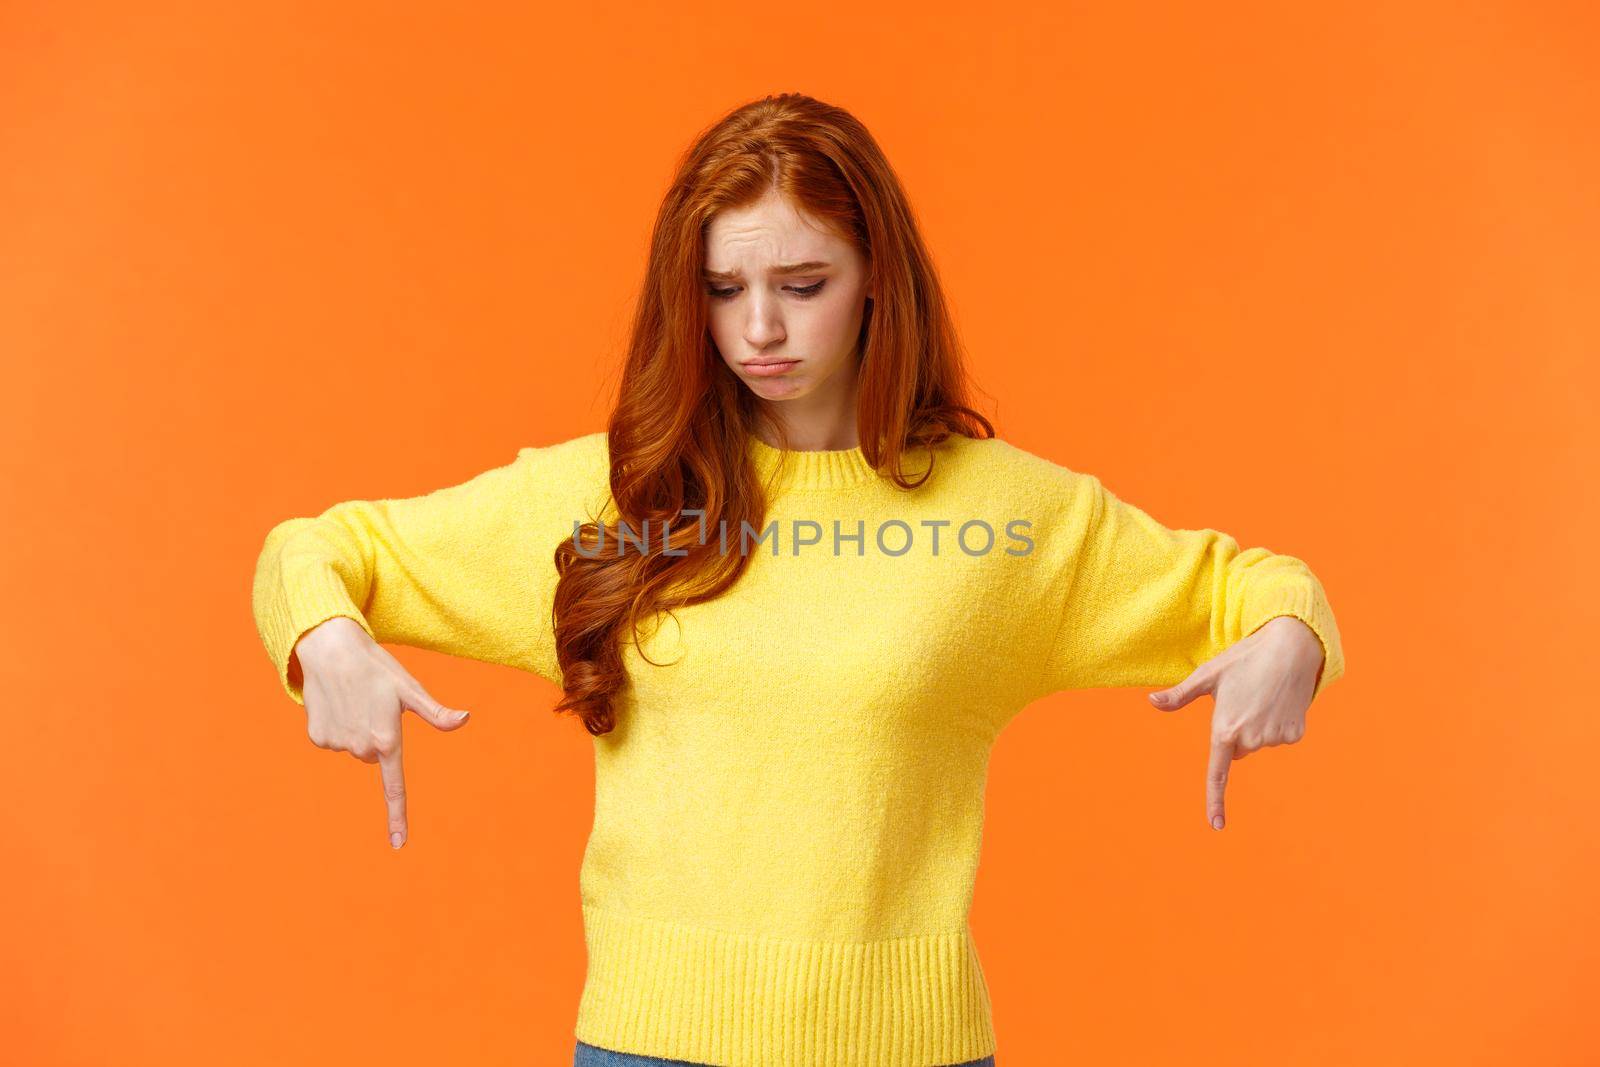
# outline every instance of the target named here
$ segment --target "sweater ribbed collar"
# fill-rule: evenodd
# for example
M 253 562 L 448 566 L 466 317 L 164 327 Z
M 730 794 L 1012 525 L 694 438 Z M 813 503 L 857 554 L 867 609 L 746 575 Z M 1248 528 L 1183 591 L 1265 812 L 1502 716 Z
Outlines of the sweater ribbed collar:
M 859 446 L 844 449 L 818 450 L 776 449 L 752 432 L 747 432 L 749 453 L 762 480 L 772 491 L 845 489 L 866 484 L 879 477 Z

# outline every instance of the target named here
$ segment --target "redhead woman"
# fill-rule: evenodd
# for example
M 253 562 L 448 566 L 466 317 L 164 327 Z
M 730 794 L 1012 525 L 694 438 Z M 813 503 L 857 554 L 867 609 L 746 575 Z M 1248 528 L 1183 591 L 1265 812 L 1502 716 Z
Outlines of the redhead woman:
M 252 595 L 259 633 L 288 697 L 304 705 L 311 741 L 379 766 L 394 848 L 408 836 L 400 718 L 408 710 L 442 731 L 460 729 L 468 714 L 441 704 L 381 646 L 399 643 L 517 667 L 551 680 L 595 744 L 595 818 L 578 879 L 589 964 L 575 1028 L 576 1065 L 685 1064 L 730 1067 L 993 1067 L 997 1051 L 987 984 L 968 922 L 979 853 L 988 758 L 999 732 L 1027 704 L 1060 689 L 1153 685 L 1152 704 L 1171 712 L 1208 693 L 1215 700 L 1204 802 L 1207 823 L 1220 831 L 1230 763 L 1262 748 L 1301 740 L 1309 705 L 1344 669 L 1338 628 L 1318 579 L 1298 558 L 1242 546 L 1221 531 L 1168 529 L 1087 474 L 1010 445 L 973 406 L 949 309 L 904 191 L 873 138 L 850 113 L 798 94 L 755 100 L 722 118 L 687 149 L 659 211 L 618 395 L 604 431 L 520 447 L 508 463 L 418 498 L 348 501 L 274 526 L 260 554 Z

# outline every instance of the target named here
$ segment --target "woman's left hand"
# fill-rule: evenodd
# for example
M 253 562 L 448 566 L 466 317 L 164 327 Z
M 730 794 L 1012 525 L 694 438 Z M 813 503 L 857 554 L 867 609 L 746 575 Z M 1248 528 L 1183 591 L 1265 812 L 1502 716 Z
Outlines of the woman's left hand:
M 1324 654 L 1321 641 L 1310 627 L 1294 616 L 1278 616 L 1204 663 L 1177 685 L 1148 694 L 1154 706 L 1172 712 L 1208 692 L 1214 699 L 1207 787 L 1207 819 L 1217 831 L 1224 827 L 1224 796 L 1231 763 L 1263 747 L 1295 743 L 1304 737 L 1306 714 L 1322 669 Z

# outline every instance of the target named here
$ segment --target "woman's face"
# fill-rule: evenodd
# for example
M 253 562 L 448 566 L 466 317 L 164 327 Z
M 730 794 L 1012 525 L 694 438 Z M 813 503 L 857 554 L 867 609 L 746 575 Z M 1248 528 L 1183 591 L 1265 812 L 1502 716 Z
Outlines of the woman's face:
M 845 416 L 853 427 L 858 338 L 867 295 L 867 262 L 851 242 L 828 231 L 774 190 L 752 206 L 721 211 L 711 219 L 706 235 L 704 288 L 711 337 L 728 368 L 761 399 L 782 404 L 784 414 L 825 424 Z

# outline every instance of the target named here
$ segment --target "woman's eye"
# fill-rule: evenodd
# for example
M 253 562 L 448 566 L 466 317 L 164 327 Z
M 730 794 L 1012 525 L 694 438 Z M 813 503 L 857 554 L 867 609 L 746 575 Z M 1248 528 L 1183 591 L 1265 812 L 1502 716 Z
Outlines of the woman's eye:
M 827 279 L 823 279 L 811 285 L 803 287 L 785 287 L 791 292 L 802 299 L 808 299 L 817 295 L 824 287 Z M 732 298 L 738 291 L 738 287 L 734 287 L 722 289 L 712 287 L 708 287 L 705 292 L 713 298 L 726 300 Z

